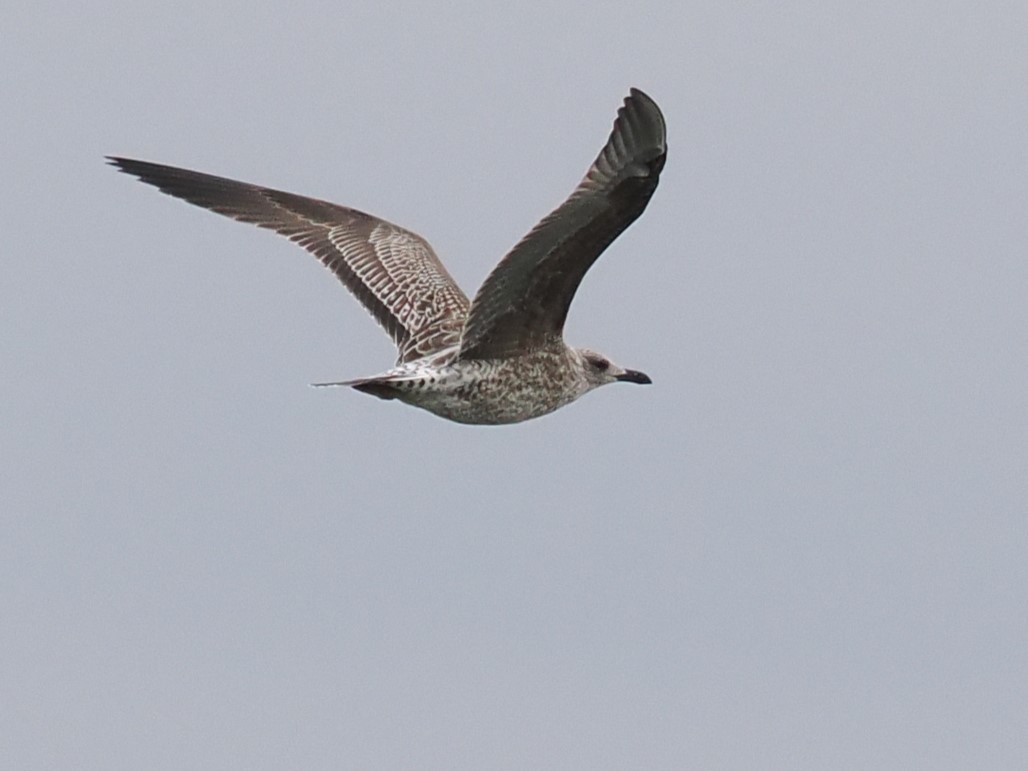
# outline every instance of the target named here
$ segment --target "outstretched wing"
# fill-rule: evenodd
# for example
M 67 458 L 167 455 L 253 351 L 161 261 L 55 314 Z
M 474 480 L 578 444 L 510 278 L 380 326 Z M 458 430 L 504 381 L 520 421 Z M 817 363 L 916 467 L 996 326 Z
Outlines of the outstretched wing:
M 226 216 L 278 232 L 313 253 L 341 281 L 388 332 L 399 349 L 400 363 L 457 344 L 469 306 L 468 300 L 423 237 L 363 212 L 323 201 L 175 167 L 111 156 L 111 164 L 168 194 Z
M 619 112 L 608 142 L 571 196 L 524 237 L 489 275 L 473 300 L 462 338 L 460 357 L 466 359 L 506 358 L 516 356 L 560 338 L 570 304 L 584 275 L 605 249 L 643 212 L 656 187 L 666 156 L 666 131 L 663 117 L 656 103 L 640 90 L 632 89 Z

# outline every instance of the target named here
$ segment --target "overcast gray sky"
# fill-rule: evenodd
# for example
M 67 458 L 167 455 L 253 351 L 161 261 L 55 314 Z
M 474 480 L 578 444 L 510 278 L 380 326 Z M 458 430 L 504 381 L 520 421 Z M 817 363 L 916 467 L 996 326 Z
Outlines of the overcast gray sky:
M 1028 768 L 1028 47 L 1025 3 L 1011 2 L 431 4 L 400 10 L 386 2 L 293 3 L 286 12 L 248 3 L 33 3 L 3 9 L 0 72 L 1 351 L 0 754 L 9 769 L 742 769 Z M 346 203 L 407 226 L 427 237 L 469 293 L 522 234 L 569 193 L 600 148 L 629 86 L 644 88 L 663 107 L 669 127 L 669 162 L 649 210 L 595 265 L 573 306 L 566 337 L 652 375 L 653 387 L 610 386 L 545 419 L 503 428 L 453 426 L 427 413 L 346 390 L 311 390 L 307 383 L 378 373 L 393 361 L 390 340 L 316 261 L 285 240 L 172 200 L 103 165 L 107 153 L 180 165 Z

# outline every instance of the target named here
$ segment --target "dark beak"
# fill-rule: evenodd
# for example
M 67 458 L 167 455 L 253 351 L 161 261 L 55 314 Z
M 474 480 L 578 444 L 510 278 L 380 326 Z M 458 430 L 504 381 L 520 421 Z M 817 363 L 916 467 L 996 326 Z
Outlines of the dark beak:
M 649 376 L 642 372 L 633 370 L 625 370 L 624 374 L 617 376 L 617 381 L 630 382 L 638 384 L 652 384 L 652 381 Z

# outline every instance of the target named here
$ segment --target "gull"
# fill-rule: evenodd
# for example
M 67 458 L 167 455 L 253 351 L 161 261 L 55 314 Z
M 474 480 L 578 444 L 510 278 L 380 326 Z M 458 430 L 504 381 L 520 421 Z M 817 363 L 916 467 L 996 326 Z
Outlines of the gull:
M 619 110 L 608 141 L 570 196 L 517 243 L 492 271 L 470 302 L 424 238 L 399 226 L 363 212 L 329 202 L 176 167 L 109 155 L 110 164 L 167 194 L 233 219 L 276 231 L 314 254 L 347 288 L 391 336 L 399 352 L 395 366 L 381 374 L 314 386 L 347 386 L 383 399 L 396 399 L 457 423 L 494 425 L 516 423 L 548 414 L 602 385 L 617 382 L 651 384 L 651 378 L 639 371 L 622 368 L 595 350 L 569 347 L 563 340 L 563 328 L 571 302 L 582 279 L 601 253 L 643 212 L 655 190 L 666 158 L 666 126 L 657 104 L 641 90 L 632 89 Z

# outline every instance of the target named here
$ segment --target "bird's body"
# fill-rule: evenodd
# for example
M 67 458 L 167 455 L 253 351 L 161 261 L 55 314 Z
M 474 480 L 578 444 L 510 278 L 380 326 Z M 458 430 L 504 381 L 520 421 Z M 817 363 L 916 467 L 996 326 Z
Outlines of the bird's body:
M 378 376 L 325 385 L 346 385 L 385 399 L 397 399 L 456 422 L 471 424 L 502 424 L 519 422 L 547 414 L 573 401 L 594 387 L 585 376 L 585 369 L 576 350 L 562 343 L 512 358 L 484 360 L 460 360 L 457 348 L 400 365 Z
M 649 383 L 647 375 L 619 367 L 595 351 L 568 347 L 562 336 L 564 321 L 579 281 L 603 250 L 643 211 L 657 184 L 666 154 L 664 119 L 653 100 L 634 88 L 621 109 L 609 140 L 579 186 L 565 202 L 539 224 L 496 266 L 471 303 L 447 272 L 426 241 L 414 233 L 367 214 L 335 204 L 184 169 L 122 158 L 110 158 L 112 164 L 169 194 L 230 217 L 274 230 L 310 250 L 342 281 L 393 337 L 399 351 L 397 365 L 380 375 L 320 385 L 348 386 L 384 399 L 396 399 L 462 424 L 502 424 L 520 422 L 552 412 L 602 384 L 618 381 Z

